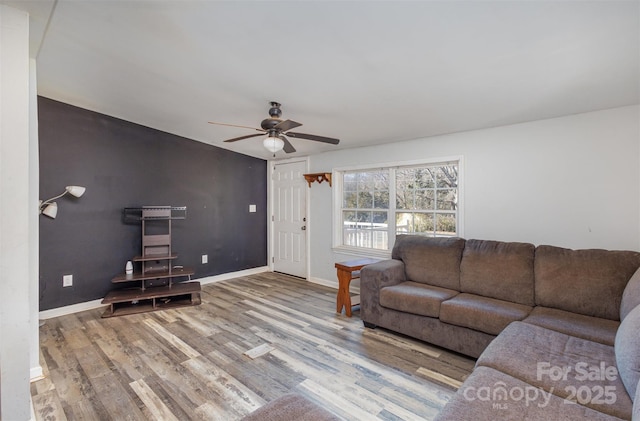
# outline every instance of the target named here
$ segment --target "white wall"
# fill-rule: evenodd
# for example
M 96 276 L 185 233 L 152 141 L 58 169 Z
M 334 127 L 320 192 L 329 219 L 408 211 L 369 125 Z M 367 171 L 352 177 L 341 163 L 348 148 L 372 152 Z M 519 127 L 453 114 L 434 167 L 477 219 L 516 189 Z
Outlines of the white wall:
M 599 248 L 640 250 L 640 147 L 639 106 L 631 106 L 552 119 L 377 146 L 330 152 L 312 156 L 310 162 L 310 172 L 328 172 L 335 168 L 354 165 L 455 156 L 464 156 L 464 237 L 554 245 L 571 248 Z M 348 260 L 350 256 L 332 252 L 331 189 L 325 183 L 312 185 L 310 192 L 311 280 L 335 282 L 335 261 Z
M 30 103 L 29 80 L 29 15 L 23 12 L 0 4 L 0 193 L 0 285 L 0 419 L 16 421 L 31 419 L 29 382 L 30 366 L 30 310 L 29 306 L 30 290 L 30 216 L 33 210 L 29 206 L 30 188 L 29 167 L 29 107 Z

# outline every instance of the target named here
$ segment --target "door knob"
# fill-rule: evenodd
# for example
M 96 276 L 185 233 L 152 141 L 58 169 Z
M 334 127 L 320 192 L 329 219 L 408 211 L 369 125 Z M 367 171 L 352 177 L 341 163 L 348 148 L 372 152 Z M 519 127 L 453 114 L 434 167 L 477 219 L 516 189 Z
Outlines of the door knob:
M 306 230 L 306 226 L 302 226 L 301 229 L 302 230 Z

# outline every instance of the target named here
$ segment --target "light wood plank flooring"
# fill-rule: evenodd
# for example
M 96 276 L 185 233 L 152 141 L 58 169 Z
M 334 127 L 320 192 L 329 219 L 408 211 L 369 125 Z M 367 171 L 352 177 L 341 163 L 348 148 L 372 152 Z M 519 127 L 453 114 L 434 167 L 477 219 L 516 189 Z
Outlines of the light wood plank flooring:
M 104 319 L 100 309 L 49 319 L 40 329 L 41 359 L 46 378 L 32 383 L 31 390 L 37 420 L 237 420 L 269 401 L 291 391 L 300 393 L 347 420 L 428 420 L 434 417 L 473 368 L 474 360 L 382 329 L 364 329 L 357 310 L 351 319 L 335 313 L 335 290 L 282 274 L 265 273 L 202 286 L 202 305 L 198 306 Z

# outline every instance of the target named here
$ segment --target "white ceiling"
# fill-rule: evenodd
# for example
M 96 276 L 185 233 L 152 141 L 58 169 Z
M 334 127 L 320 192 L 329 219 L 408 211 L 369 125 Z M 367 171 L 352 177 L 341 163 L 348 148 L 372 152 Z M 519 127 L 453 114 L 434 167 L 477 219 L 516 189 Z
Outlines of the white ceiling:
M 37 57 L 38 93 L 43 96 L 256 157 L 271 158 L 258 137 L 227 144 L 222 140 L 253 133 L 246 129 L 209 125 L 208 120 L 255 127 L 266 117 L 271 99 L 282 103 L 283 117 L 303 123 L 298 131 L 342 139 L 338 147 L 300 139 L 290 139 L 298 152 L 287 156 L 307 155 L 338 148 L 350 148 L 523 122 L 639 103 L 640 47 L 640 1 L 200 1 L 0 0 L 4 4 L 26 10 L 31 14 L 32 54 Z

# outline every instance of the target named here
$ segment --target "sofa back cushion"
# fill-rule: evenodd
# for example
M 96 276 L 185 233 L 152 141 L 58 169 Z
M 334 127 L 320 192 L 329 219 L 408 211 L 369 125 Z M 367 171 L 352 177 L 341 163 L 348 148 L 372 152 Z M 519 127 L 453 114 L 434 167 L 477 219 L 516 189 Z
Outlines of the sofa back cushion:
M 465 246 L 461 263 L 461 273 L 460 284 L 461 292 L 465 292 L 512 302 L 529 306 L 534 306 L 534 259 L 535 245 L 526 243 L 506 242 L 479 240 L 467 240 Z
M 620 377 L 628 393 L 632 400 L 636 400 L 638 383 L 640 382 L 640 334 L 640 307 L 638 306 L 625 317 L 616 334 L 614 349 L 616 358 L 616 363 Z
M 436 238 L 413 235 L 397 235 L 392 254 L 392 259 L 401 259 L 404 263 L 407 280 L 418 282 L 458 291 L 460 290 L 460 263 L 465 240 L 461 238 Z
M 573 250 L 544 245 L 537 247 L 535 257 L 535 304 L 581 314 L 613 320 L 620 320 L 620 307 L 623 291 L 629 280 L 640 265 L 640 253 L 631 251 L 612 251 L 595 249 L 581 250 Z
M 620 320 L 623 321 L 627 314 L 637 306 L 640 305 L 640 268 L 635 271 L 635 272 L 631 278 L 628 282 L 625 288 L 623 293 L 622 298 L 620 309 Z

